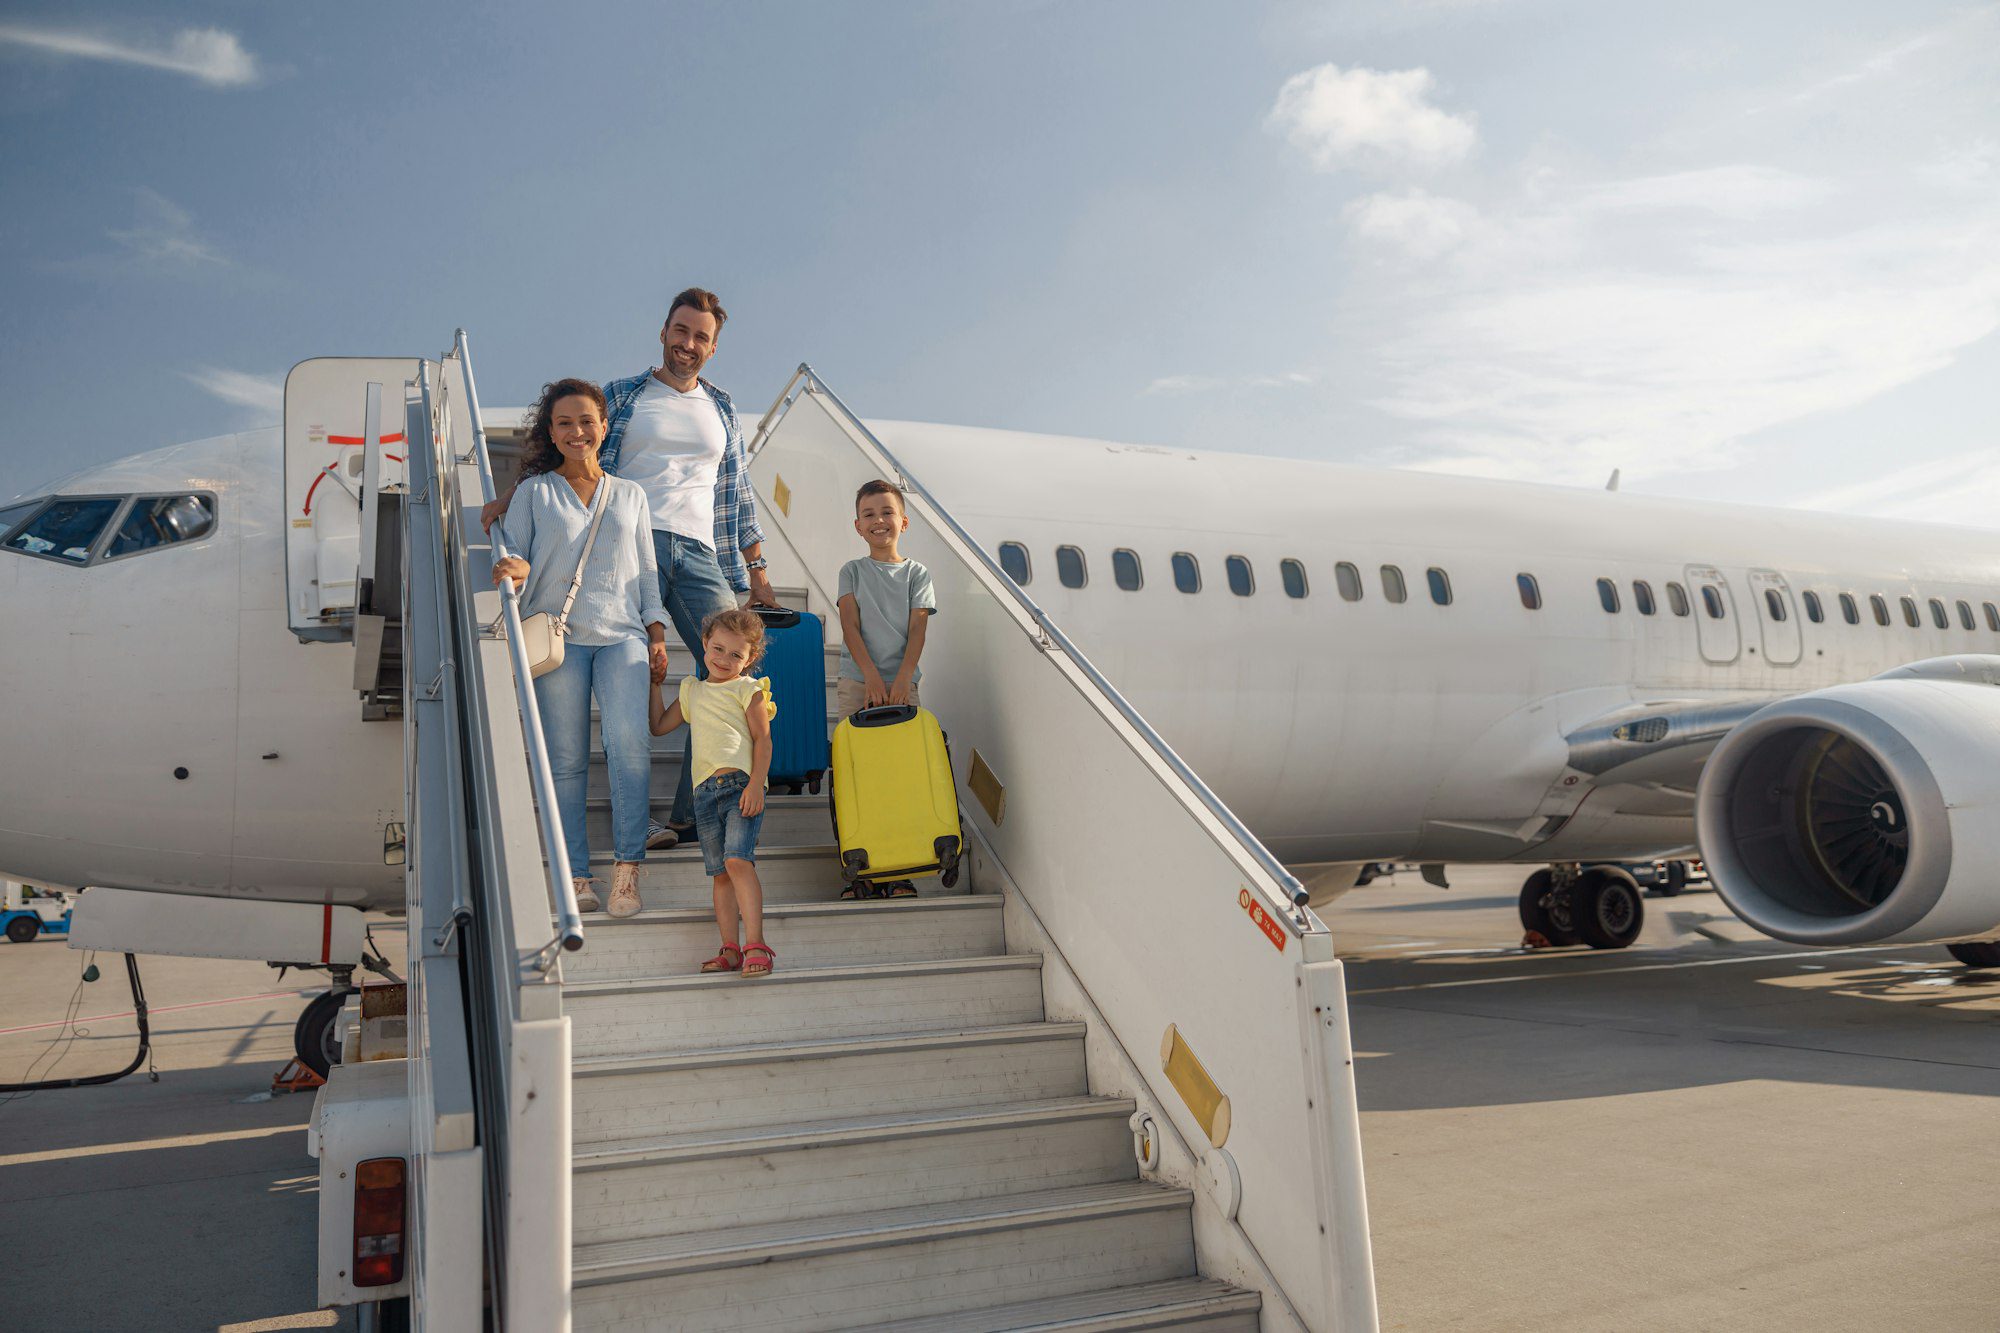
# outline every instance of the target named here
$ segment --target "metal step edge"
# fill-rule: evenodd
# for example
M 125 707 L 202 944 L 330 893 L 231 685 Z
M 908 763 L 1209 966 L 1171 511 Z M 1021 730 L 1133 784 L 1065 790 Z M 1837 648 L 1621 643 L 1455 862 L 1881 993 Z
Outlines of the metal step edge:
M 859 1117 L 804 1124 L 782 1132 L 700 1134 L 573 1156 L 573 1170 L 579 1173 L 812 1149 L 821 1149 L 888 1140 L 914 1140 L 974 1132 L 1095 1119 L 1128 1119 L 1138 1108 L 1131 1098 L 1081 1096 L 1068 1098 L 939 1109 L 894 1116 Z
M 881 918 L 894 914 L 969 911 L 997 912 L 1003 908 L 1003 899 L 997 894 L 951 894 L 925 898 L 877 899 L 861 901 L 824 901 L 766 904 L 762 910 L 765 920 L 844 917 Z M 712 924 L 715 916 L 712 907 L 645 909 L 630 917 L 618 918 L 599 913 L 585 915 L 586 922 L 595 927 L 624 930 L 639 926 L 670 926 Z
M 579 1287 L 773 1263 L 1146 1212 L 1188 1209 L 1193 1203 L 1193 1191 L 1139 1182 L 1124 1182 L 1108 1186 L 1087 1186 L 861 1214 L 841 1215 L 690 1235 L 598 1243 L 574 1249 L 572 1286 Z
M 817 810 L 823 812 L 829 808 L 828 795 L 803 793 L 796 795 L 782 792 L 766 791 L 766 809 L 781 810 Z M 609 811 L 612 807 L 612 798 L 608 796 L 586 796 L 586 812 Z M 652 811 L 670 810 L 673 797 L 669 794 L 665 796 L 656 796 L 648 801 Z
M 838 867 L 838 849 L 836 843 L 828 843 L 761 845 L 757 848 L 758 861 L 824 859 L 832 869 Z M 673 848 L 648 852 L 644 865 L 659 863 L 676 864 L 680 863 L 703 864 L 700 848 L 695 842 L 683 842 Z M 610 866 L 616 864 L 616 858 L 609 853 L 592 855 L 591 866 Z
M 753 985 L 764 989 L 776 985 L 876 979 L 890 976 L 971 974 L 1039 970 L 1043 962 L 1040 954 L 1009 954 L 981 957 L 880 964 L 857 964 L 818 968 L 783 968 L 781 958 L 779 968 L 765 976 L 747 979 L 735 973 L 672 976 L 563 983 L 564 999 Z
M 1005 1330 L 1032 1330 L 1036 1333 L 1128 1333 L 1170 1325 L 1190 1319 L 1235 1313 L 1255 1313 L 1261 1309 L 1262 1295 L 1212 1278 L 1184 1278 L 1104 1289 L 1009 1305 L 983 1308 L 878 1325 L 872 1333 L 1001 1333 Z
M 633 1056 L 593 1056 L 572 1061 L 572 1078 L 602 1077 L 669 1072 L 747 1064 L 778 1063 L 934 1049 L 938 1050 L 1081 1039 L 1088 1034 L 1088 1025 L 1080 1021 L 1047 1021 L 1036 1023 L 829 1039 L 821 1041 L 714 1048 L 700 1051 Z

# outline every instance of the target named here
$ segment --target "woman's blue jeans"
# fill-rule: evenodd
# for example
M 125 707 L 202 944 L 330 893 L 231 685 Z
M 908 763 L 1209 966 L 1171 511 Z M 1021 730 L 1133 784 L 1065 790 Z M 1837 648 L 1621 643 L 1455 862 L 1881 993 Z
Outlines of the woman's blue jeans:
M 613 853 L 618 861 L 644 861 L 650 797 L 651 756 L 649 706 L 650 675 L 646 641 L 632 638 L 606 647 L 566 643 L 563 664 L 534 681 L 572 876 L 590 875 L 586 812 L 590 747 L 590 703 L 594 691 L 598 704 L 611 793 Z
M 712 547 L 676 533 L 655 529 L 653 535 L 663 603 L 685 647 L 693 656 L 697 678 L 705 678 L 704 655 L 701 644 L 701 626 L 709 616 L 737 606 L 735 594 L 723 574 Z M 692 824 L 691 732 L 684 737 L 682 763 L 669 821 L 676 825 Z

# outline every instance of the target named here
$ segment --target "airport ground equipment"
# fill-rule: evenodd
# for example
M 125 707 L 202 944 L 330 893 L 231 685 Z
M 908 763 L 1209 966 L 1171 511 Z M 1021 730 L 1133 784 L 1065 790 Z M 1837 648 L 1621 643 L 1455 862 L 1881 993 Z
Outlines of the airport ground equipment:
M 0 934 L 13 943 L 30 943 L 43 934 L 59 937 L 67 936 L 71 930 L 72 908 L 67 896 L 37 892 L 29 886 L 11 880 L 0 883 Z
M 321 1136 L 322 1190 L 370 1188 L 321 1238 L 328 1264 L 400 1254 L 398 1312 L 422 1329 L 1003 1329 L 1374 1330 L 1376 1314 L 1341 963 L 1300 887 L 1043 613 L 805 366 L 759 425 L 752 466 L 775 584 L 804 609 L 831 610 L 838 567 L 853 554 L 851 496 L 866 479 L 897 480 L 909 494 L 906 551 L 927 564 L 952 603 L 926 647 L 925 703 L 949 729 L 965 839 L 958 892 L 927 879 L 918 898 L 845 903 L 822 800 L 772 795 L 758 859 L 779 969 L 761 981 L 695 971 L 714 946 L 709 883 L 693 846 L 650 857 L 641 875 L 642 912 L 625 920 L 577 915 L 511 589 L 495 590 L 476 510 L 495 488 L 463 336 L 439 362 L 302 365 L 290 382 L 361 401 L 372 382 L 402 408 L 401 709 L 408 802 L 395 844 L 409 884 L 409 1058 L 334 1067 L 315 1114 L 322 1126 L 370 1119 L 402 1066 L 407 1115 L 399 1176 L 360 1137 Z M 324 559 L 301 522 L 289 566 L 335 576 L 292 591 L 305 632 L 340 639 L 343 552 Z M 656 743 L 654 813 L 670 803 L 683 738 Z M 588 818 L 604 846 L 609 799 L 594 793 Z M 293 480 L 301 491 L 327 463 L 305 458 Z M 387 695 L 356 686 L 365 709 Z

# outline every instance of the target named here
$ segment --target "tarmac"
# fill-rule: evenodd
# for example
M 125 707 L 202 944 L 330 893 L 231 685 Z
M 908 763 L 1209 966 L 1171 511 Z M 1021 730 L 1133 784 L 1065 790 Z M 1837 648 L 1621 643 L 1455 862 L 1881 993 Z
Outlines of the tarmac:
M 325 987 L 324 974 L 279 973 L 260 963 L 140 956 L 140 973 L 151 1017 L 153 1082 L 146 1066 L 118 1082 L 95 1087 L 0 1096 L 0 1252 L 14 1260 L 0 1305 L 0 1325 L 10 1333 L 194 1330 L 249 1333 L 280 1329 L 354 1329 L 354 1315 L 316 1307 L 317 1164 L 304 1150 L 312 1093 L 271 1094 L 272 1077 L 292 1055 L 292 1027 L 308 999 Z M 28 944 L 0 943 L 0 1083 L 119 1070 L 133 1057 L 137 1032 L 122 954 L 92 954 L 102 976 L 92 984 L 80 981 L 87 957 L 48 935 Z M 392 960 L 401 956 L 401 924 L 382 922 L 372 928 Z
M 2000 1329 L 2000 1156 L 1991 1147 L 2000 1086 L 2000 974 L 1964 970 L 1937 946 L 1831 952 L 1793 948 L 1755 936 L 1709 891 L 1648 900 L 1645 933 L 1628 951 L 1522 950 L 1515 901 L 1524 869 L 1451 867 L 1449 891 L 1407 874 L 1352 892 L 1326 914 L 1347 965 L 1381 1320 L 1384 1330 L 1686 1331 Z M 6 1331 L 353 1329 L 353 1314 L 315 1310 L 316 1165 L 303 1151 L 311 1094 L 269 1095 L 272 1074 L 290 1057 L 292 1023 L 320 980 L 246 963 L 142 957 L 159 1082 L 142 1070 L 110 1086 L 0 1098 L 0 1252 L 22 1260 L 0 1304 Z M 130 1059 L 135 1030 L 120 957 L 99 955 L 100 981 L 79 985 L 84 956 L 50 939 L 0 947 L 0 1081 L 110 1071 Z M 400 957 L 401 931 L 376 925 L 377 941 Z
M 1450 868 L 1450 890 L 1433 889 L 1411 873 L 1351 892 L 1324 914 L 1346 963 L 1381 1322 L 1385 1330 L 1799 1330 L 1996 1330 L 2000 1318 L 2000 1154 L 1993 1149 L 2000 1079 L 2000 973 L 1965 970 L 1938 945 L 1832 952 L 1776 944 L 1742 925 L 1711 890 L 1648 900 L 1645 931 L 1627 951 L 1523 950 L 1515 901 L 1527 868 Z

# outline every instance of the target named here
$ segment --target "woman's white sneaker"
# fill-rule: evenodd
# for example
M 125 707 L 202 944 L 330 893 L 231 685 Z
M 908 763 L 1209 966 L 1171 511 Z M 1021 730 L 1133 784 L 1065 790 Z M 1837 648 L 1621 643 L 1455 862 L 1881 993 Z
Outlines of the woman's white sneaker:
M 600 910 L 601 904 L 595 889 L 596 880 L 586 877 L 575 877 L 572 882 L 577 905 L 579 912 L 595 912 Z
M 634 863 L 619 862 L 615 864 L 608 910 L 611 916 L 619 918 L 628 917 L 641 911 L 642 904 L 637 885 L 639 866 Z

